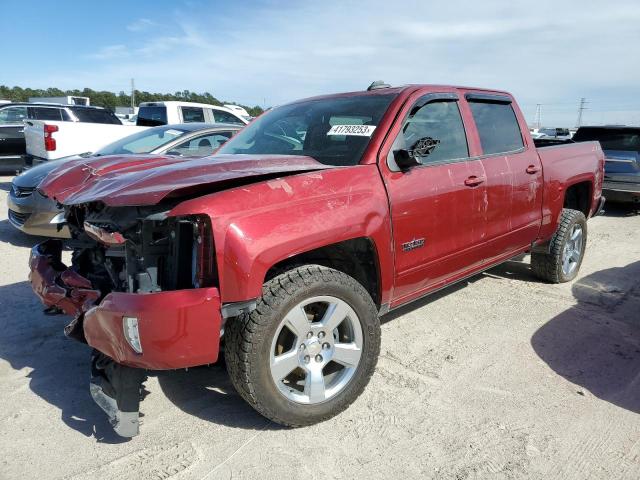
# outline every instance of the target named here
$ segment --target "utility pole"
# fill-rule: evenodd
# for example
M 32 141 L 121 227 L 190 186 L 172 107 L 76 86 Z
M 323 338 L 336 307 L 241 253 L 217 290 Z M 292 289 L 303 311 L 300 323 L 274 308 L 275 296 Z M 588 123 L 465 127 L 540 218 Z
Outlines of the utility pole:
M 576 124 L 576 128 L 578 128 L 581 126 L 582 120 L 583 111 L 587 109 L 585 105 L 589 102 L 586 102 L 586 98 L 582 97 L 580 101 L 577 120 Z
M 133 115 L 135 112 L 135 87 L 134 80 L 135 79 L 131 78 L 131 114 Z
M 535 128 L 540 129 L 541 127 L 541 110 L 542 104 L 537 103 L 539 104 L 536 104 L 536 111 L 535 118 L 534 122 Z

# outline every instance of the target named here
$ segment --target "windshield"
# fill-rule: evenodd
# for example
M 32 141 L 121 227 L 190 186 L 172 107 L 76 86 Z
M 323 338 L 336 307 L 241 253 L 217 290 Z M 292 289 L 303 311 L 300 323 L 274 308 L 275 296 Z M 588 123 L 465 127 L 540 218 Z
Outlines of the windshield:
M 99 156 L 125 154 L 134 154 L 149 153 L 156 149 L 173 141 L 185 134 L 188 131 L 173 127 L 164 126 L 148 129 L 129 136 L 108 145 L 97 151 L 94 155 Z
M 355 165 L 359 163 L 374 131 L 396 94 L 378 94 L 313 100 L 291 104 L 276 108 L 266 113 L 249 125 L 223 146 L 217 153 L 224 154 L 268 154 L 309 156 L 324 164 L 340 166 Z
M 600 141 L 603 150 L 608 150 L 629 151 L 640 152 L 640 128 L 636 129 L 632 128 L 583 128 L 578 129 L 572 140 L 577 142 L 590 141 Z

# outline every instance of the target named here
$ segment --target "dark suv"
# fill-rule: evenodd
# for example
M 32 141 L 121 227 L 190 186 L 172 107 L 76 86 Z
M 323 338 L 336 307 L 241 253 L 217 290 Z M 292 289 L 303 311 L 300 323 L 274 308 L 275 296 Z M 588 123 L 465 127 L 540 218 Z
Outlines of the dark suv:
M 113 124 L 122 124 L 114 113 L 99 107 L 41 103 L 9 103 L 0 105 L 0 171 L 5 172 L 18 170 L 24 166 L 25 145 L 24 130 L 24 120 L 38 120 L 61 121 Z
M 640 127 L 618 126 L 588 126 L 579 128 L 573 138 L 575 142 L 590 141 L 599 141 L 605 154 L 606 163 L 604 176 L 603 193 L 608 201 L 631 202 L 640 206 Z

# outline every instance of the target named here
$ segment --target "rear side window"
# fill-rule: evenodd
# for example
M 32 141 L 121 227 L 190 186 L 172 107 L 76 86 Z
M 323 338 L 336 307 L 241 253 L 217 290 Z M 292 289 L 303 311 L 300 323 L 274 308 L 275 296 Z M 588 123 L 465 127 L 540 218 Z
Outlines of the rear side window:
M 185 107 L 181 107 L 181 110 L 184 123 L 201 122 L 205 122 L 204 112 L 203 108 L 195 107 Z
M 184 156 L 207 156 L 211 154 L 231 137 L 234 132 L 228 131 L 219 132 L 202 135 L 176 146 L 171 149 L 170 154 L 178 154 Z
M 469 103 L 476 126 L 479 134 L 482 147 L 484 154 L 490 154 L 503 153 L 515 151 L 523 148 L 524 146 L 518 122 L 512 107 L 510 103 L 501 103 L 481 101 L 474 101 L 470 100 Z
M 167 124 L 167 112 L 165 106 L 143 106 L 139 108 L 138 115 L 136 122 L 136 125 L 141 126 L 158 126 Z
M 214 121 L 218 123 L 225 123 L 238 124 L 243 125 L 244 123 L 237 117 L 231 113 L 219 110 L 213 110 Z
M 61 109 L 56 108 L 36 107 L 31 107 L 31 117 L 37 120 L 41 120 L 62 121 Z
M 107 110 L 88 108 L 72 108 L 71 110 L 80 122 L 106 124 L 113 124 L 122 125 L 121 121 L 111 112 Z

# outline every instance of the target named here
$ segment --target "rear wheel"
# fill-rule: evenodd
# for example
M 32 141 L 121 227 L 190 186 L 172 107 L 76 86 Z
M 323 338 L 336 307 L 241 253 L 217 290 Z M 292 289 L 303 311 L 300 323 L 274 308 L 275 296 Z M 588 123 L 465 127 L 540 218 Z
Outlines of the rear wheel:
M 571 209 L 563 209 L 558 228 L 550 242 L 549 253 L 531 253 L 531 263 L 533 272 L 541 279 L 554 283 L 561 283 L 573 280 L 577 275 L 584 257 L 587 237 L 587 225 L 585 216 L 582 212 Z
M 232 320 L 226 329 L 226 363 L 232 382 L 242 397 L 260 413 L 275 422 L 289 426 L 309 425 L 328 419 L 345 409 L 361 394 L 374 370 L 380 348 L 380 328 L 376 307 L 366 290 L 353 278 L 339 271 L 316 265 L 307 265 L 288 271 L 266 283 L 256 309 L 250 315 L 242 315 Z

